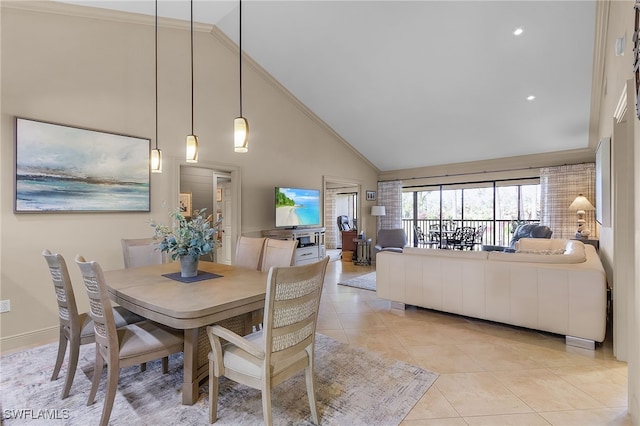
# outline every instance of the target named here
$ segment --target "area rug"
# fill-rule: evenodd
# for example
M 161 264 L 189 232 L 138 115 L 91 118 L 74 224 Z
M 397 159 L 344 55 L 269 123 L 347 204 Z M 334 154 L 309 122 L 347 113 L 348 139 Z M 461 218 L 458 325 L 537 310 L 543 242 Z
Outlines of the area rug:
M 316 394 L 321 425 L 398 425 L 437 378 L 437 374 L 406 363 L 385 358 L 378 354 L 344 344 L 321 334 L 316 334 Z M 62 374 L 57 381 L 50 381 L 57 350 L 56 343 L 0 357 L 0 411 L 3 425 L 44 424 L 75 425 L 97 424 L 100 418 L 104 397 L 106 378 L 105 368 L 95 404 L 86 406 L 94 360 L 94 345 L 81 346 L 79 366 L 69 397 L 64 400 L 59 399 L 65 378 Z M 201 387 L 199 400 L 192 406 L 181 406 L 182 354 L 170 356 L 168 374 L 162 375 L 160 361 L 149 362 L 145 373 L 141 373 L 137 366 L 122 369 L 110 423 L 114 425 L 208 425 L 208 390 L 206 385 Z M 263 422 L 260 392 L 221 377 L 217 425 L 257 425 Z M 311 425 L 304 375 L 300 373 L 275 388 L 272 394 L 273 423 L 277 425 Z M 66 361 L 61 372 L 66 372 Z
M 349 279 L 338 283 L 340 285 L 354 287 L 374 291 L 376 291 L 376 272 L 372 272 L 367 274 Z

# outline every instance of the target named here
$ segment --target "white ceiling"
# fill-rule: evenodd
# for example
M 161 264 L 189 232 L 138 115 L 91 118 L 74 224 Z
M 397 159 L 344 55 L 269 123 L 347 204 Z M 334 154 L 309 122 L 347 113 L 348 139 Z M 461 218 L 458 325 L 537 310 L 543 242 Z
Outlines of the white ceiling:
M 382 171 L 575 149 L 588 148 L 589 120 L 595 23 L 595 1 L 316 1 L 304 0 L 292 1 L 244 0 L 243 5 L 243 49 L 304 104 Z M 234 41 L 238 38 L 238 2 L 195 0 L 193 20 L 216 25 Z M 154 15 L 154 1 L 71 1 L 67 2 Z M 159 16 L 189 20 L 189 0 L 159 0 Z M 251 98 L 244 93 L 245 114 L 251 122 Z M 512 31 L 521 26 L 525 32 L 516 38 Z M 537 96 L 533 101 L 526 101 L 529 95 Z

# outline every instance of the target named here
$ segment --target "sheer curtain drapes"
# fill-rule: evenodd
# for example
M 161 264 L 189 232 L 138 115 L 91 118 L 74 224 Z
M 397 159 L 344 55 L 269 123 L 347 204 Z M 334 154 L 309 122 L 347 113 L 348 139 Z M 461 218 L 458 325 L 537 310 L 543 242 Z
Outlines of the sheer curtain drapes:
M 378 182 L 378 205 L 385 206 L 385 216 L 380 217 L 380 229 L 389 229 L 402 228 L 402 181 L 392 181 L 388 182 Z
M 577 213 L 569 209 L 570 205 L 579 194 L 583 194 L 591 203 L 595 204 L 595 163 L 586 163 L 575 165 L 567 165 L 555 167 L 541 168 L 540 173 L 541 199 L 541 224 L 549 226 L 553 231 L 552 238 L 574 238 L 577 228 Z M 592 234 L 591 238 L 596 238 L 595 211 L 588 211 L 585 216 L 586 222 L 585 227 L 591 230 Z
M 339 239 L 340 237 L 337 225 L 337 221 L 336 196 L 340 189 L 325 189 L 325 204 L 324 208 L 325 220 L 324 219 L 325 227 L 325 247 L 328 249 L 333 249 L 337 248 Z

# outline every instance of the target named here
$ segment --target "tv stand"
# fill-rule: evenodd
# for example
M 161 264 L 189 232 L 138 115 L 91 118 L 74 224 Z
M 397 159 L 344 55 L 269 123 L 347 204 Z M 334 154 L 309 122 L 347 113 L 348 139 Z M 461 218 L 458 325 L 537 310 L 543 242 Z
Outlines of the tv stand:
M 282 228 L 263 230 L 262 233 L 263 237 L 287 240 L 295 240 L 299 242 L 294 255 L 294 265 L 297 266 L 316 262 L 324 258 L 326 254 L 324 241 L 325 235 L 325 227 L 319 227 L 297 228 Z

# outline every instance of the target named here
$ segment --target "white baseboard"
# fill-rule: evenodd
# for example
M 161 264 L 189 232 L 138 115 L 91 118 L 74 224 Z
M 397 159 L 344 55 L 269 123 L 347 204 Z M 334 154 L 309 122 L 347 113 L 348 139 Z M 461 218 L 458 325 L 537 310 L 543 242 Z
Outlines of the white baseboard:
M 54 326 L 21 334 L 5 337 L 0 339 L 0 354 L 4 354 L 28 349 L 34 347 L 57 341 L 59 337 L 59 325 Z

